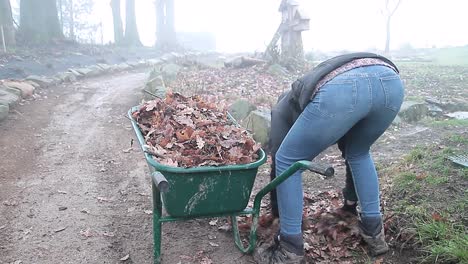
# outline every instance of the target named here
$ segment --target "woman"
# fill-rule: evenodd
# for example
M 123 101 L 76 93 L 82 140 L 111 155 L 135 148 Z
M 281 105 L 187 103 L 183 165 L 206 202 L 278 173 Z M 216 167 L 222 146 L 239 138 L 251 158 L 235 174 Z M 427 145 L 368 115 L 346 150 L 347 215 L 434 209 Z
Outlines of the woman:
M 291 118 L 291 113 L 300 113 L 283 139 L 275 157 L 276 175 L 279 175 L 295 162 L 301 160 L 312 160 L 324 150 L 339 141 L 347 165 L 350 171 L 361 210 L 359 225 L 362 236 L 368 245 L 370 255 L 375 256 L 388 252 L 388 246 L 385 240 L 380 209 L 378 177 L 370 152 L 370 147 L 387 129 L 397 114 L 402 103 L 404 90 L 397 67 L 387 58 L 371 53 L 353 53 L 335 57 L 320 64 L 313 70 L 292 84 L 292 89 L 278 103 L 272 111 L 272 130 L 284 131 L 284 119 Z M 277 194 L 280 222 L 280 232 L 271 246 L 259 248 L 253 257 L 259 263 L 302 263 L 304 259 L 303 239 L 301 230 L 303 198 L 301 172 L 297 172 L 277 187 Z

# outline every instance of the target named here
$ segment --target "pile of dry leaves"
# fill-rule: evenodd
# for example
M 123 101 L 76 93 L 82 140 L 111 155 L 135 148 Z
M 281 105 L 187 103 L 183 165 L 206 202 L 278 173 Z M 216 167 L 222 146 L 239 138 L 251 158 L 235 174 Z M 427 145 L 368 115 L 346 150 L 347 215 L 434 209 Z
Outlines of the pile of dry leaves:
M 260 144 L 256 143 L 247 131 L 235 125 L 228 117 L 226 111 L 220 108 L 216 102 L 205 101 L 198 96 L 185 97 L 178 93 L 168 93 L 167 98 L 149 101 L 142 105 L 139 110 L 133 113 L 133 117 L 137 122 L 145 138 L 146 145 L 146 151 L 152 154 L 157 161 L 164 165 L 185 168 L 201 166 L 215 166 L 239 164 L 246 164 L 256 161 L 258 157 L 257 153 L 260 148 Z

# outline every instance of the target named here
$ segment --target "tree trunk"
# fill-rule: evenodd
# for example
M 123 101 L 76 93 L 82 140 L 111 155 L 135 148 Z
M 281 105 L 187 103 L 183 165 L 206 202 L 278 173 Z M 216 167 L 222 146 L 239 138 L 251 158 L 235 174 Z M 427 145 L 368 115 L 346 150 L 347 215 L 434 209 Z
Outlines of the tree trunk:
M 111 5 L 113 17 L 114 33 L 114 42 L 117 44 L 121 44 L 123 39 L 123 28 L 121 15 L 120 4 L 120 0 L 111 0 Z
M 390 38 L 391 34 L 390 29 L 391 23 L 391 19 L 397 10 L 400 5 L 402 1 L 400 0 L 396 0 L 397 2 L 393 8 L 394 9 L 390 8 L 390 0 L 386 0 L 385 2 L 386 20 L 386 38 L 385 49 L 384 51 L 386 55 L 390 55 Z
M 175 29 L 175 20 L 174 16 L 175 12 L 174 4 L 174 0 L 156 0 L 156 18 L 157 23 L 156 28 L 156 46 L 161 49 L 166 50 L 174 50 L 177 44 Z
M 391 16 L 387 17 L 386 28 L 386 36 L 385 51 L 384 51 L 386 55 L 388 55 L 390 51 L 390 38 L 391 34 L 390 34 Z
M 60 27 L 56 2 L 55 0 L 43 0 L 39 1 L 35 0 L 20 0 L 20 32 L 22 39 L 27 43 L 48 43 L 54 40 L 63 38 L 63 33 Z
M 69 0 L 70 16 L 70 23 L 69 28 L 70 26 L 70 39 L 72 40 L 76 40 L 75 31 L 74 11 L 74 9 L 73 0 Z
M 156 11 L 156 46 L 160 46 L 161 41 L 164 37 L 165 21 L 165 1 L 163 0 L 157 0 L 155 1 Z
M 62 33 L 64 28 L 63 21 L 63 5 L 62 0 L 58 0 L 57 4 L 58 4 L 59 19 L 61 30 L 62 28 Z
M 175 16 L 174 0 L 166 0 L 166 41 L 170 46 L 175 45 L 176 40 L 175 29 L 175 21 L 174 14 Z
M 13 25 L 12 11 L 11 10 L 10 0 L 0 0 L 0 24 L 3 28 L 5 41 L 6 46 L 13 46 L 16 44 L 15 37 L 15 29 Z
M 126 0 L 126 25 L 125 29 L 124 42 L 126 45 L 133 46 L 140 46 L 142 45 L 139 37 L 137 25 L 136 20 L 135 4 L 135 0 Z

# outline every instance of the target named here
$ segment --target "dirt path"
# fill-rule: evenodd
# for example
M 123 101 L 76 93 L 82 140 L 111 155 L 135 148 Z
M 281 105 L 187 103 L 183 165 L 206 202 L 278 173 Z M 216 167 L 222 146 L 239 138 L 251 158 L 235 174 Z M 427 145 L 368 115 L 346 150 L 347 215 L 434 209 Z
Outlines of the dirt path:
M 140 88 L 146 77 L 145 73 L 138 72 L 112 76 L 107 76 L 42 91 L 43 99 L 15 108 L 17 112 L 0 125 L 0 263 L 152 263 L 151 196 L 146 164 L 136 144 L 130 152 L 126 153 L 134 136 L 129 122 L 124 115 L 130 107 L 137 104 L 141 96 Z M 230 235 L 219 232 L 204 220 L 182 223 L 169 223 L 164 225 L 163 257 L 165 263 L 189 263 L 194 256 L 208 256 L 216 263 L 243 263 L 250 259 L 237 252 Z

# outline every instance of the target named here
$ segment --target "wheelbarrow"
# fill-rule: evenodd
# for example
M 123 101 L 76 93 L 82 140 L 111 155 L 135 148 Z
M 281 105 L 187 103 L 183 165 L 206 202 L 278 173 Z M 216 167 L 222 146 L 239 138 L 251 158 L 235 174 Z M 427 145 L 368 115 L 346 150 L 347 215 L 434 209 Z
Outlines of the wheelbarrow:
M 256 245 L 258 220 L 259 218 L 261 201 L 263 197 L 274 189 L 297 171 L 307 169 L 313 172 L 329 177 L 334 174 L 334 168 L 308 161 L 299 161 L 295 163 L 259 191 L 255 196 L 252 208 L 247 208 L 257 173 L 259 167 L 266 162 L 266 154 L 262 149 L 258 150 L 259 159 L 253 163 L 237 165 L 185 168 L 170 167 L 159 163 L 153 158 L 151 152 L 146 150 L 144 137 L 132 115 L 133 111 L 137 111 L 138 107 L 134 107 L 127 112 L 149 167 L 152 181 L 153 216 L 153 260 L 154 264 L 161 264 L 162 223 L 167 222 L 183 221 L 197 218 L 230 217 L 235 243 L 239 250 L 245 254 L 252 253 Z M 250 231 L 248 245 L 244 246 L 241 240 L 238 226 L 237 217 L 243 215 L 252 215 L 252 225 Z M 163 205 L 167 214 L 163 215 L 162 210 Z

